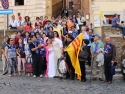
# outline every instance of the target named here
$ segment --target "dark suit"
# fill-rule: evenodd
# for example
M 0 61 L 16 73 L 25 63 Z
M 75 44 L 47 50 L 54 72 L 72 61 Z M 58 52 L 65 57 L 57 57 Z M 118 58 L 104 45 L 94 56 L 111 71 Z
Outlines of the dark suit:
M 105 72 L 104 70 L 106 80 L 108 81 L 112 81 L 113 75 L 112 76 L 110 70 L 111 72 L 110 68 L 111 70 L 111 61 L 114 61 L 116 56 L 116 49 L 115 45 L 111 44 L 110 45 L 111 49 L 109 50 L 108 54 L 105 54 L 104 61 L 104 68 Z M 107 43 L 104 48 L 105 51 L 106 49 Z

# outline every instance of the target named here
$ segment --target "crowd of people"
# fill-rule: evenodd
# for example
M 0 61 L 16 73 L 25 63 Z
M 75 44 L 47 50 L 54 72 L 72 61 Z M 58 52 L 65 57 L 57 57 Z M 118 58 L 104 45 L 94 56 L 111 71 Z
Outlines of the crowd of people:
M 72 63 L 69 55 L 66 50 L 66 49 L 70 44 L 80 33 L 84 33 L 84 37 L 82 42 L 81 51 L 85 52 L 88 54 L 86 59 L 82 58 L 79 58 L 80 67 L 82 75 L 81 77 L 81 81 L 84 82 L 87 80 L 86 77 L 86 69 L 85 67 L 86 63 L 90 66 L 92 67 L 92 80 L 96 80 L 97 76 L 96 72 L 98 67 L 99 73 L 99 80 L 103 82 L 103 73 L 105 73 L 105 82 L 112 83 L 112 79 L 113 75 L 111 73 L 110 69 L 111 67 L 114 63 L 116 55 L 116 50 L 115 46 L 111 43 L 110 37 L 106 36 L 106 41 L 105 45 L 99 38 L 101 37 L 97 34 L 94 34 L 94 28 L 92 24 L 88 25 L 87 24 L 85 18 L 79 13 L 76 15 L 69 15 L 69 17 L 64 16 L 60 14 L 57 18 L 53 17 L 49 21 L 47 16 L 36 17 L 36 21 L 33 25 L 31 20 L 29 16 L 26 16 L 24 20 L 23 20 L 21 16 L 17 17 L 20 19 L 18 21 L 16 20 L 14 15 L 12 15 L 12 19 L 10 22 L 10 29 L 17 29 L 18 31 L 14 39 L 7 36 L 5 36 L 4 41 L 2 45 L 2 50 L 3 70 L 3 74 L 4 76 L 7 72 L 9 77 L 16 76 L 18 71 L 18 76 L 24 75 L 33 76 L 34 78 L 38 76 L 41 77 L 59 78 L 62 79 L 62 78 L 74 80 L 76 78 L 74 66 L 73 68 Z M 66 57 L 65 61 L 66 61 L 68 67 L 68 71 L 64 74 L 59 73 L 57 64 L 59 59 Z M 32 63 L 33 67 L 33 72 L 31 73 L 26 73 L 25 70 L 25 63 Z M 22 72 L 22 68 L 23 70 L 23 75 Z

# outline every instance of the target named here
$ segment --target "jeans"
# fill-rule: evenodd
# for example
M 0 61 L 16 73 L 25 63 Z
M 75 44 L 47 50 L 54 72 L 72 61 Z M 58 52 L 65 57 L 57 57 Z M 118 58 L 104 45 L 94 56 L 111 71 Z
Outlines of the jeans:
M 8 62 L 7 64 L 6 59 L 4 55 L 2 55 L 3 67 L 3 73 L 7 72 L 8 70 Z
M 125 36 L 125 26 L 121 26 L 119 25 L 116 27 L 122 29 L 123 36 Z
M 8 73 L 11 74 L 16 73 L 16 67 L 15 69 L 16 63 L 17 61 L 15 60 L 17 60 L 15 56 L 14 58 L 9 58 L 8 67 Z

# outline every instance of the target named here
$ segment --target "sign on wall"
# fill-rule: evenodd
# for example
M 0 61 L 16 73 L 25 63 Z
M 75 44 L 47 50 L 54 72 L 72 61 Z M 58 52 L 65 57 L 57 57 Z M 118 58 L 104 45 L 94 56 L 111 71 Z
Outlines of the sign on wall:
M 123 16 L 124 18 L 123 18 L 125 22 L 125 9 L 123 11 Z
M 92 5 L 92 10 L 99 10 L 99 6 L 97 5 Z
M 2 6 L 4 9 L 8 9 L 9 8 L 9 4 L 8 0 L 1 0 Z
M 101 26 L 100 15 L 94 15 L 94 27 L 100 27 Z

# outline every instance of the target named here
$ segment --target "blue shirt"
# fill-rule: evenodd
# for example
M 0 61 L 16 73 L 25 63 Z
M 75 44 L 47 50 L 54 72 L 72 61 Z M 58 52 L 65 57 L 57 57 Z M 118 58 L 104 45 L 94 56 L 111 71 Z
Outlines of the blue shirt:
M 113 27 L 117 27 L 118 18 L 114 17 L 112 20 L 112 25 Z
M 73 31 L 72 34 L 75 39 L 77 36 L 77 32 L 75 31 Z
M 89 41 L 89 35 L 87 33 L 85 34 L 83 39 L 88 39 Z M 91 42 L 88 42 L 90 43 L 86 46 L 91 46 Z

